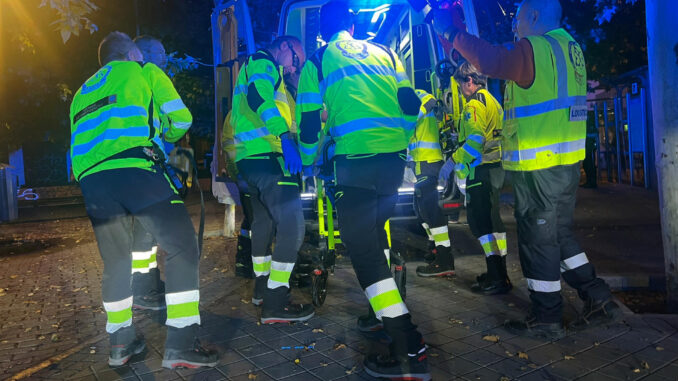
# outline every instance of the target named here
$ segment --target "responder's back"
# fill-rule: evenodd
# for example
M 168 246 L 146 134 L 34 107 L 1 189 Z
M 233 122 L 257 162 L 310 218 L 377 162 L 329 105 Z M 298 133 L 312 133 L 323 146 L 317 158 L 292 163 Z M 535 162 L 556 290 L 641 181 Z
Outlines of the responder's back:
M 291 122 L 291 115 L 286 93 L 285 85 L 282 79 L 282 68 L 276 63 L 268 52 L 262 50 L 257 52 L 248 58 L 247 63 L 240 69 L 233 95 L 233 102 L 232 113 L 230 122 L 234 128 L 234 139 L 236 151 L 236 162 L 249 156 L 267 153 L 282 153 L 279 135 L 289 130 Z M 253 91 L 256 87 L 257 94 Z M 254 102 L 258 104 L 249 104 Z
M 336 142 L 336 154 L 359 154 L 395 152 L 406 149 L 414 127 L 413 123 L 406 121 L 399 106 L 397 95 L 400 82 L 409 81 L 400 62 L 390 49 L 368 42 L 353 39 L 348 32 L 343 31 L 336 34 L 326 47 L 317 51 L 316 55 L 322 54 L 322 72 L 319 90 L 328 112 L 329 118 L 326 123 L 326 129 Z
M 464 141 L 479 135 L 481 143 L 479 146 L 480 164 L 485 164 L 499 162 L 501 159 L 501 135 L 503 123 L 503 111 L 501 105 L 488 90 L 481 88 L 469 98 L 464 109 L 460 126 L 459 140 Z
M 74 174 L 77 180 L 85 176 L 102 170 L 128 167 L 147 168 L 151 167 L 151 162 L 142 158 L 125 158 L 105 160 L 112 156 L 134 147 L 148 147 L 152 145 L 150 139 L 157 135 L 157 131 L 149 126 L 149 109 L 152 93 L 144 71 L 159 70 L 155 65 L 149 65 L 145 68 L 137 62 L 129 61 L 113 61 L 104 66 L 85 82 L 75 95 L 71 107 L 70 115 L 71 121 L 71 146 L 70 150 Z
M 584 158 L 587 108 L 586 103 L 586 68 L 583 54 L 578 43 L 563 29 L 555 29 L 541 36 L 526 36 L 532 46 L 534 54 L 535 76 L 533 84 L 525 90 L 512 81 L 507 82 L 504 100 L 505 112 L 503 151 L 503 165 L 506 170 L 527 171 L 543 169 L 555 166 L 573 164 Z

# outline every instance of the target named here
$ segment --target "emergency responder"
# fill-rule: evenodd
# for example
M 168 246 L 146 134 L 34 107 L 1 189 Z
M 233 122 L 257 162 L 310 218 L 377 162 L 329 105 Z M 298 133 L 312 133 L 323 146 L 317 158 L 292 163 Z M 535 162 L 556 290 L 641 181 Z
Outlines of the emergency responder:
M 287 98 L 283 75 L 300 69 L 305 57 L 301 43 L 296 37 L 282 36 L 273 41 L 267 49 L 260 50 L 251 56 L 240 70 L 234 91 L 231 121 L 235 132 L 236 161 L 238 172 L 247 183 L 251 197 L 253 216 L 251 228 L 253 266 L 256 277 L 252 302 L 256 305 L 263 304 L 261 322 L 265 324 L 309 320 L 314 314 L 313 305 L 293 304 L 289 298 L 289 281 L 304 235 L 304 224 L 297 173 L 301 173 L 301 160 L 294 136 L 290 133 L 291 113 Z M 275 245 L 272 254 L 268 254 L 275 231 Z
M 70 109 L 71 131 L 71 155 L 74 175 L 80 183 L 89 217 L 92 224 L 104 264 L 102 291 L 107 320 L 106 329 L 110 336 L 111 349 L 109 366 L 122 365 L 145 348 L 143 337 L 137 336 L 132 322 L 131 259 L 131 215 L 147 230 L 167 252 L 165 270 L 166 274 L 167 334 L 162 365 L 169 368 L 184 367 L 216 366 L 217 354 L 203 348 L 197 339 L 197 328 L 200 323 L 198 277 L 199 251 L 192 222 L 183 203 L 161 169 L 163 162 L 156 159 L 152 139 L 160 133 L 149 121 L 156 103 L 161 114 L 167 116 L 169 125 L 164 139 L 175 142 L 186 133 L 192 122 L 191 115 L 164 72 L 152 63 L 141 64 L 143 57 L 133 41 L 124 33 L 112 32 L 99 45 L 99 61 L 103 67 L 85 82 L 75 95 Z
M 506 328 L 516 334 L 552 339 L 564 336 L 560 276 L 577 291 L 585 303 L 583 313 L 569 328 L 579 329 L 610 322 L 620 318 L 620 307 L 612 300 L 609 288 L 602 279 L 597 278 L 593 267 L 576 241 L 571 229 L 579 177 L 579 162 L 584 156 L 587 108 L 586 103 L 586 71 L 583 53 L 579 45 L 560 25 L 562 11 L 558 0 L 524 0 L 517 10 L 514 26 L 517 42 L 504 45 L 493 45 L 466 32 L 457 7 L 452 7 L 452 11 L 440 9 L 435 12 L 434 23 L 437 32 L 453 44 L 458 51 L 481 72 L 491 77 L 507 80 L 504 101 L 505 115 L 502 145 L 502 163 L 505 170 L 511 171 L 515 194 L 515 212 L 518 228 L 519 251 L 523 272 L 526 277 L 532 303 L 531 313 L 523 321 L 511 320 L 506 322 Z
M 435 244 L 435 260 L 427 266 L 419 266 L 416 271 L 417 275 L 424 277 L 455 275 L 454 260 L 450 245 L 450 241 L 446 216 L 442 212 L 438 203 L 439 199 L 438 190 L 438 174 L 444 163 L 439 138 L 439 123 L 433 111 L 437 101 L 432 95 L 422 90 L 414 90 L 421 100 L 421 105 L 416 126 L 408 147 L 408 153 L 414 166 L 414 173 L 416 177 L 415 190 L 415 203 L 418 215 L 424 221 L 422 225 Z
M 403 178 L 408 143 L 412 134 L 421 103 L 411 86 L 402 64 L 395 53 L 389 48 L 369 42 L 353 39 L 353 16 L 345 2 L 332 1 L 322 6 L 320 13 L 320 30 L 322 37 L 328 44 L 318 49 L 302 70 L 297 100 L 297 119 L 299 123 L 302 160 L 307 166 L 313 163 L 321 125 L 321 112 L 324 102 L 328 115 L 325 131 L 336 143 L 334 160 L 336 185 L 335 200 L 342 240 L 349 254 L 359 282 L 378 318 L 391 338 L 390 357 L 368 356 L 365 360 L 365 370 L 371 375 L 377 377 L 419 380 L 429 380 L 430 376 L 425 353 L 426 347 L 400 295 L 384 254 L 386 237 L 384 226 L 394 210 L 398 190 Z
M 166 308 L 164 291 L 165 287 L 164 283 L 160 278 L 160 274 L 157 263 L 158 248 L 151 234 L 144 229 L 142 224 L 132 219 L 132 277 L 133 307 L 139 309 L 160 310 Z M 143 55 L 144 62 L 151 62 L 163 70 L 167 64 L 167 58 L 164 47 L 160 41 L 153 37 L 146 35 L 135 37 L 134 42 Z M 166 116 L 161 119 L 161 114 L 156 102 L 153 115 L 154 119 L 154 127 L 159 129 L 161 133 L 158 137 L 158 144 L 167 156 L 171 150 L 171 144 L 161 139 L 164 129 L 168 128 Z M 165 125 L 161 127 L 163 121 Z
M 481 244 L 486 258 L 487 272 L 477 277 L 477 282 L 471 287 L 472 291 L 488 295 L 508 293 L 513 288 L 508 277 L 506 267 L 507 246 L 506 241 L 506 231 L 500 216 L 499 195 L 504 182 L 504 171 L 501 166 L 501 133 L 503 122 L 503 111 L 499 103 L 490 92 L 486 90 L 487 77 L 481 74 L 469 62 L 464 62 L 455 73 L 455 79 L 459 84 L 462 93 L 466 100 L 460 123 L 459 134 L 460 147 L 454 152 L 441 171 L 441 177 L 448 180 L 454 167 L 457 179 L 466 180 L 467 218 L 471 231 Z

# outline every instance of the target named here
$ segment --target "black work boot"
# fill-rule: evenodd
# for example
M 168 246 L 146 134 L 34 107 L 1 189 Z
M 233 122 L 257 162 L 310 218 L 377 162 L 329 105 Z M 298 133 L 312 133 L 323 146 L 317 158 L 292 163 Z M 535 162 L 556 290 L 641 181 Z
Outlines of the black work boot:
M 145 348 L 145 342 L 143 336 L 136 336 L 134 326 L 130 326 L 128 327 L 124 327 L 109 335 L 111 349 L 108 362 L 109 366 L 121 366 L 127 363 L 132 356 L 141 353 Z
M 486 295 L 506 294 L 512 289 L 512 285 L 507 275 L 506 264 L 506 257 L 497 255 L 486 256 L 487 272 L 475 278 L 478 281 L 471 286 L 471 290 L 475 293 Z
M 252 298 L 252 304 L 256 306 L 262 306 L 264 299 L 264 295 L 267 289 L 267 285 L 269 277 L 268 274 L 264 276 L 259 276 L 255 278 L 253 295 Z
M 619 306 L 610 298 L 601 302 L 597 302 L 589 298 L 585 303 L 584 309 L 578 319 L 570 323 L 568 326 L 571 330 L 579 331 L 601 325 L 614 323 L 622 318 L 623 312 Z
M 409 313 L 395 318 L 383 318 L 385 330 L 392 340 L 389 346 L 390 356 L 373 355 L 366 357 L 364 363 L 365 371 L 371 376 L 378 378 L 385 378 L 395 380 L 431 380 L 430 372 L 425 352 L 427 348 L 423 341 L 421 334 L 416 330 L 416 326 L 411 321 Z
M 371 332 L 378 331 L 383 329 L 383 325 L 381 321 L 377 319 L 377 318 L 371 306 L 368 306 L 368 313 L 359 317 L 357 321 L 357 326 L 359 331 L 364 332 Z
M 312 304 L 293 304 L 290 300 L 288 287 L 281 286 L 274 289 L 267 288 L 264 294 L 264 300 L 262 309 L 261 322 L 263 324 L 283 323 L 296 322 L 300 322 L 308 320 L 314 316 L 314 308 Z
M 251 250 L 251 240 L 248 236 L 239 235 L 238 237 L 235 268 L 235 275 L 241 277 L 250 279 L 255 277 L 252 263 Z
M 428 263 L 432 263 L 436 258 L 437 251 L 436 250 L 435 241 L 433 241 L 429 240 L 428 242 L 427 251 L 424 257 L 424 260 Z
M 450 247 L 440 246 L 436 246 L 437 257 L 431 264 L 424 266 L 418 266 L 416 270 L 417 275 L 423 277 L 451 276 L 455 275 L 454 259 Z
M 524 336 L 541 339 L 556 340 L 563 338 L 565 335 L 565 331 L 562 322 L 552 323 L 539 322 L 533 315 L 529 315 L 523 320 L 507 320 L 504 324 L 504 328 L 508 331 L 519 336 Z
M 197 324 L 192 325 L 184 328 L 167 327 L 167 336 L 164 355 L 162 365 L 165 368 L 173 369 L 181 367 L 186 368 L 213 367 L 217 365 L 218 361 L 218 356 L 216 351 L 205 349 L 197 338 Z

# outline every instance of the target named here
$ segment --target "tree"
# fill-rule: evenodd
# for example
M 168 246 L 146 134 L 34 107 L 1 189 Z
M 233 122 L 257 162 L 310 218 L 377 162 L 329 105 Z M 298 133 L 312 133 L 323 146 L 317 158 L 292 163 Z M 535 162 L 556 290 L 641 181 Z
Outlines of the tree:
M 665 6 L 664 2 L 657 0 L 647 0 L 646 4 L 647 36 L 652 105 L 653 126 L 655 147 L 655 163 L 657 170 L 659 186 L 659 195 L 667 288 L 667 306 L 670 312 L 678 312 L 678 191 L 678 112 L 678 86 L 678 36 L 675 32 L 675 23 L 678 18 L 678 9 L 674 6 Z

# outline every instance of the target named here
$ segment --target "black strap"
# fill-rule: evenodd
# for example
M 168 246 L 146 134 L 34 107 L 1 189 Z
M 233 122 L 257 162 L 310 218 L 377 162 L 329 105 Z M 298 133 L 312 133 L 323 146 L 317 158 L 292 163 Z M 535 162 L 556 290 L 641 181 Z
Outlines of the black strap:
M 324 53 L 329 45 L 325 45 L 318 49 L 317 49 L 315 53 L 311 56 L 310 60 L 315 66 L 317 70 L 318 83 L 322 82 L 323 78 L 324 80 L 324 75 L 322 69 L 322 61 Z
M 149 147 L 134 147 L 123 151 L 99 161 L 82 171 L 76 180 L 79 182 L 84 175 L 94 168 L 103 163 L 110 160 L 120 159 L 135 158 L 143 159 L 147 160 L 152 161 L 151 157 L 146 153 L 144 149 Z
M 113 94 L 114 95 L 107 96 L 87 106 L 81 110 L 74 116 L 73 120 L 73 124 L 77 123 L 81 118 L 94 112 L 105 106 L 116 103 L 117 101 L 117 95 Z

